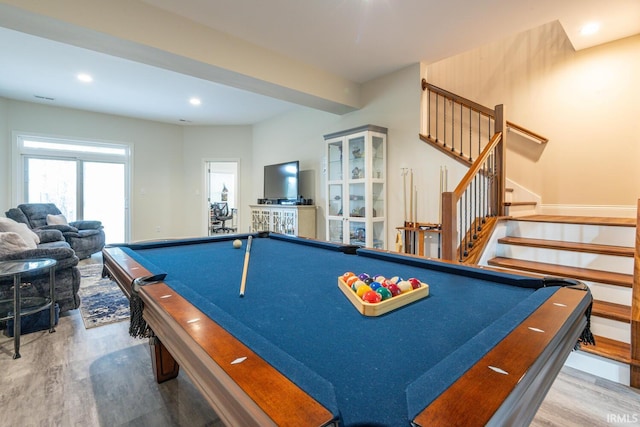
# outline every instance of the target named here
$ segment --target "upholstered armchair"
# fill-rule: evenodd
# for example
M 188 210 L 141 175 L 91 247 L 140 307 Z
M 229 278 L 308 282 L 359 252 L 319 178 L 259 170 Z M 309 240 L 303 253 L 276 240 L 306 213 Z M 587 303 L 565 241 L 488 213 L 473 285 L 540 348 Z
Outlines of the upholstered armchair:
M 0 218 L 0 261 L 7 261 L 44 258 L 51 258 L 57 261 L 55 269 L 55 288 L 56 300 L 61 312 L 78 308 L 80 304 L 80 298 L 78 294 L 81 279 L 81 275 L 77 266 L 79 261 L 74 251 L 66 241 L 59 230 L 41 230 L 31 231 L 26 224 L 17 222 L 9 218 Z M 49 274 L 38 272 L 25 274 L 22 278 L 24 285 L 22 292 L 22 297 L 31 297 L 47 295 L 49 291 Z M 13 299 L 12 281 L 11 277 L 0 278 L 0 299 L 9 300 Z
M 34 231 L 57 230 L 61 232 L 67 242 L 75 252 L 77 257 L 81 259 L 90 257 L 94 253 L 101 251 L 105 244 L 105 235 L 101 221 L 91 220 L 84 220 L 67 222 L 59 209 L 52 203 L 31 203 L 19 205 L 17 208 L 10 208 L 4 215 L 18 222 L 27 224 Z

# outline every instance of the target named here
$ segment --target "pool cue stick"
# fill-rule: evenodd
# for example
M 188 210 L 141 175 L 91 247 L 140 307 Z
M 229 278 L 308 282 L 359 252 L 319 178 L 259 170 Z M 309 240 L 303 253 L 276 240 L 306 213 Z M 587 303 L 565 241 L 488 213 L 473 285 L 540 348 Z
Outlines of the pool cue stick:
M 247 245 L 245 253 L 244 263 L 241 282 L 240 291 L 240 297 L 244 296 L 248 266 L 250 254 L 252 240 L 252 236 L 248 237 Z
M 402 168 L 403 186 L 403 203 L 404 215 L 403 219 L 404 223 L 403 225 L 406 226 L 407 220 L 407 191 L 406 182 L 407 168 Z
M 410 173 L 410 207 L 409 212 L 410 218 L 410 222 L 413 223 L 413 171 L 411 168 Z
M 418 208 L 417 210 L 418 204 L 418 199 L 417 184 L 415 187 L 414 194 L 415 192 L 414 203 L 414 213 L 413 217 L 415 222 L 414 223 L 414 227 L 417 227 L 417 214 Z
M 443 184 L 443 166 L 441 166 L 440 169 L 440 179 L 439 198 L 438 219 L 438 223 L 441 224 L 442 220 L 442 204 Z

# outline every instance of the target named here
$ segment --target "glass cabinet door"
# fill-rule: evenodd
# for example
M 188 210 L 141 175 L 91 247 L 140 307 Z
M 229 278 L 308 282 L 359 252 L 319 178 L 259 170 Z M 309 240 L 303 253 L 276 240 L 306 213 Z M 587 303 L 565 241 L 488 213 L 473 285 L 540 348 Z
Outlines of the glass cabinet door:
M 329 184 L 328 199 L 328 216 L 343 216 L 343 184 Z
M 372 196 L 371 194 L 373 211 L 372 210 L 371 214 L 373 218 L 385 217 L 385 185 L 382 183 L 373 183 L 372 186 Z
M 366 125 L 360 127 L 325 135 L 327 147 L 326 187 L 326 226 L 327 240 L 360 246 L 385 249 L 387 212 L 386 211 L 386 159 L 387 129 L 378 126 Z
M 354 180 L 366 178 L 365 147 L 365 140 L 364 136 L 360 136 L 348 139 L 349 161 L 349 179 Z
M 385 169 L 386 169 L 384 153 L 385 154 L 384 138 L 376 136 L 372 136 L 372 179 L 385 179 Z
M 372 244 L 373 248 L 380 249 L 384 249 L 385 233 L 384 221 L 374 221 L 372 227 Z
M 328 181 L 338 181 L 343 179 L 343 145 L 342 141 L 336 141 L 328 144 Z
M 343 243 L 344 239 L 344 233 L 343 229 L 344 225 L 344 221 L 341 219 L 328 219 L 328 241 L 336 243 Z
M 350 239 L 349 243 L 353 245 L 364 246 L 366 245 L 366 223 L 363 221 L 359 221 L 351 219 L 349 222 L 349 235 Z
M 365 205 L 366 202 L 365 197 L 365 183 L 359 183 L 355 184 L 349 184 L 349 198 L 348 207 L 349 217 L 354 218 L 363 218 L 366 216 Z

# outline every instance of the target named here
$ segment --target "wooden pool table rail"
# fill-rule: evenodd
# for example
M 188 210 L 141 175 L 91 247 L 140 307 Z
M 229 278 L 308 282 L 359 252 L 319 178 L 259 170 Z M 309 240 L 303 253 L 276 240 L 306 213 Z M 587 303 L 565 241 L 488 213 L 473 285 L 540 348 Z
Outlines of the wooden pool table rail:
M 160 283 L 143 287 L 140 294 L 145 304 L 144 317 L 162 343 L 227 425 L 273 425 L 324 426 L 333 424 L 332 415 L 312 398 L 165 284 Z M 532 419 L 539 406 L 586 323 L 584 314 L 591 301 L 591 295 L 588 291 L 562 288 L 423 411 L 413 421 L 418 426 L 483 425 L 500 425 Z M 126 295 L 131 294 L 131 284 L 135 278 L 151 274 L 119 248 L 107 248 L 103 251 L 105 271 L 116 280 Z M 244 362 L 232 366 L 230 362 L 241 355 L 248 357 Z M 495 366 L 509 373 L 505 375 L 491 370 L 487 366 Z
M 172 357 L 182 368 L 226 425 L 235 426 L 325 426 L 334 424 L 332 414 L 305 392 L 226 331 L 165 284 L 159 283 L 142 287 L 139 294 L 145 305 L 143 316 L 161 345 L 153 356 L 155 365 L 158 357 Z M 108 248 L 103 251 L 105 270 L 119 285 L 126 295 L 131 295 L 131 284 L 135 278 L 150 275 L 149 271 L 143 268 L 119 248 Z M 230 364 L 240 356 L 248 358 L 240 364 Z M 155 372 L 156 378 L 161 378 L 162 374 Z
M 417 426 L 427 426 L 474 425 L 527 425 L 531 421 L 577 340 L 586 325 L 585 311 L 590 302 L 591 293 L 571 288 L 561 288 L 460 378 L 413 420 Z M 497 372 L 489 367 L 497 367 L 508 374 Z

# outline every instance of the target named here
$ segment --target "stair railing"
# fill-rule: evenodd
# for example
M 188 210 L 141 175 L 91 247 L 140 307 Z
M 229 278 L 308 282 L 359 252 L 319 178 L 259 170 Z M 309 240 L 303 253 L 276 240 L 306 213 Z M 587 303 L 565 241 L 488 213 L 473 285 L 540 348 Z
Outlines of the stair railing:
M 496 106 L 496 132 L 471 166 L 453 192 L 442 192 L 442 249 L 441 253 L 442 259 L 463 262 L 468 258 L 470 253 L 477 241 L 479 234 L 489 217 L 504 216 L 505 172 L 505 135 L 503 131 L 505 125 L 502 106 Z
M 426 92 L 422 102 L 422 110 L 426 112 L 420 135 L 421 139 L 434 145 L 450 156 L 468 166 L 474 161 L 496 131 L 496 118 L 495 111 L 489 108 L 428 83 L 423 78 L 422 83 L 422 89 Z M 546 143 L 549 139 L 532 131 L 507 120 L 503 131 L 511 130 L 537 143 Z
M 538 143 L 546 143 L 548 139 L 517 124 L 507 121 L 503 105 L 498 105 L 494 110 L 428 83 L 422 78 L 422 88 L 426 93 L 422 101 L 422 110 L 426 112 L 421 131 L 420 138 L 467 166 L 469 170 L 460 183 L 453 192 L 444 192 L 441 197 L 442 258 L 448 260 L 467 261 L 472 262 L 470 255 L 479 238 L 479 233 L 490 218 L 505 215 L 504 198 L 505 191 L 506 139 L 509 129 Z

